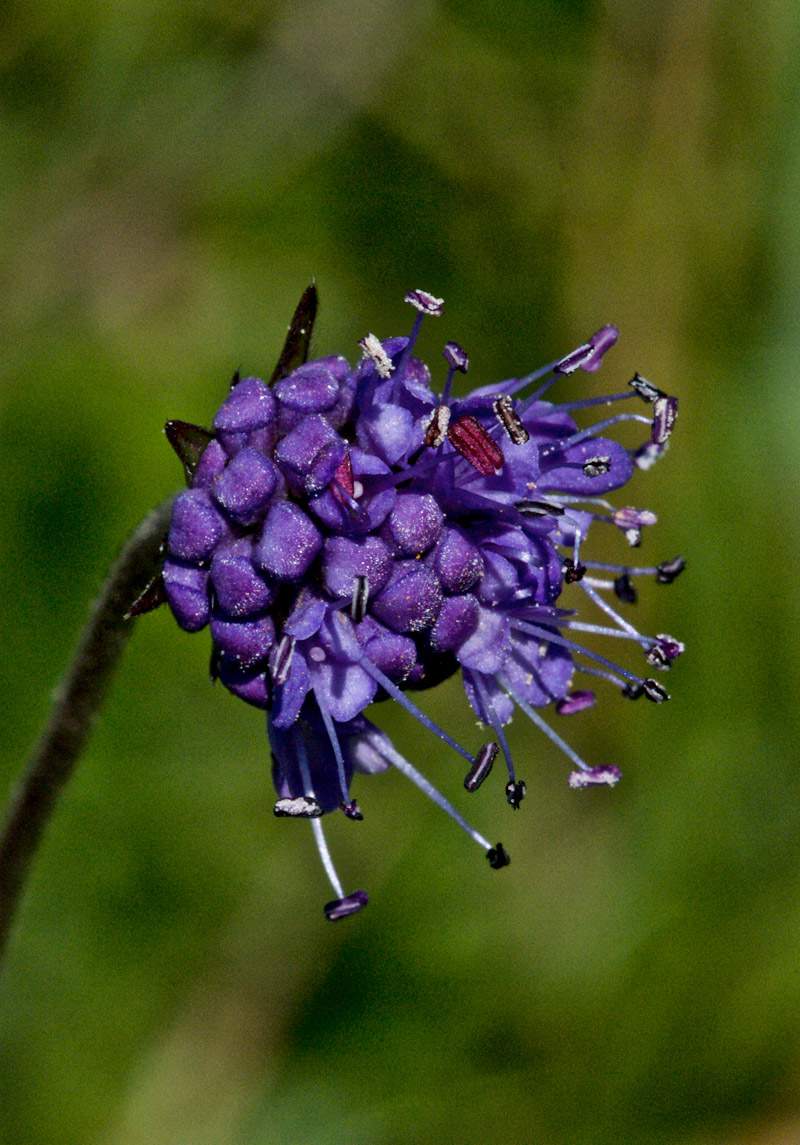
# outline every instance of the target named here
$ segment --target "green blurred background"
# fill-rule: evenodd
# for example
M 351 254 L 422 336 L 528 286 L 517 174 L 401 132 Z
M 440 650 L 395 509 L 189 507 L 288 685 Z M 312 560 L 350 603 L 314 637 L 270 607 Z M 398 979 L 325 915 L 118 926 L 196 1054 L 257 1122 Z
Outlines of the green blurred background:
M 390 1145 L 412 1142 L 514 1145 L 792 1145 L 800 1140 L 800 842 L 797 599 L 800 408 L 800 8 L 790 0 L 406 0 L 242 0 L 13 0 L 2 5 L 0 159 L 3 512 L 0 516 L 3 782 L 10 785 L 22 766 L 91 599 L 126 532 L 181 479 L 161 430 L 168 417 L 208 423 L 233 371 L 270 372 L 299 292 L 315 276 L 323 299 L 314 349 L 356 357 L 359 337 L 406 332 L 405 289 L 419 286 L 446 297 L 445 318 L 425 328 L 420 350 L 435 364 L 445 339 L 467 346 L 475 385 L 526 371 L 565 352 L 606 321 L 623 331 L 601 374 L 566 383 L 568 396 L 620 388 L 635 368 L 681 398 L 682 414 L 669 457 L 634 480 L 629 499 L 660 514 L 640 553 L 653 562 L 684 552 L 690 569 L 671 589 L 648 584 L 639 608 L 642 627 L 683 637 L 690 648 L 670 677 L 671 705 L 631 705 L 613 696 L 569 725 L 570 740 L 594 762 L 617 762 L 626 778 L 614 791 L 569 791 L 566 761 L 519 719 L 510 731 L 530 797 L 514 816 L 496 784 L 464 801 L 463 764 L 386 704 L 376 714 L 398 743 L 514 860 L 501 874 L 398 774 L 356 781 L 365 823 L 332 822 L 328 834 L 347 890 L 367 885 L 373 901 L 360 916 L 331 927 L 319 908 L 330 895 L 307 827 L 274 819 L 262 715 L 207 684 L 208 635 L 188 638 L 161 612 L 141 621 L 94 737 L 49 831 L 20 917 L 0 995 L 0 1142 L 8 1145 Z M 427 709 L 474 745 L 481 738 L 453 683 L 426 697 Z

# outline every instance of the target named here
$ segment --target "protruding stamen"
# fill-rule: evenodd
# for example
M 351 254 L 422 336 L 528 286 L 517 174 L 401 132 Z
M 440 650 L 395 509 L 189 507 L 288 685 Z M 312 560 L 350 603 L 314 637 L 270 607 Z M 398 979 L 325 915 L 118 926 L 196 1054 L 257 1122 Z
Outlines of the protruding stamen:
M 652 404 L 658 399 L 668 396 L 653 384 L 636 372 L 628 384 L 632 387 L 640 398 L 647 403 Z
M 637 681 L 630 681 L 625 684 L 621 690 L 624 697 L 632 700 L 636 700 L 646 693 L 643 684 Z
M 447 436 L 454 448 L 483 476 L 493 476 L 496 470 L 502 469 L 504 459 L 503 454 L 496 442 L 492 439 L 485 427 L 471 415 L 465 414 L 449 425 Z
M 564 509 L 562 505 L 543 500 L 524 500 L 514 504 L 516 509 L 522 516 L 539 517 L 550 516 L 557 517 L 564 515 Z
M 349 793 L 343 756 L 334 722 L 327 707 L 317 698 L 318 706 L 334 755 L 337 767 L 339 783 L 343 803 L 347 804 L 349 800 Z
M 636 604 L 638 597 L 638 593 L 629 576 L 626 572 L 614 579 L 613 586 L 615 595 L 622 601 L 629 604 Z
M 589 459 L 583 463 L 582 469 L 585 476 L 593 478 L 607 474 L 611 468 L 611 459 L 607 456 L 598 456 Z
M 530 436 L 521 419 L 514 408 L 513 400 L 509 395 L 505 394 L 497 398 L 493 403 L 493 408 L 498 421 L 513 444 L 523 444 L 530 440 Z
M 654 402 L 653 421 L 651 435 L 652 442 L 656 445 L 663 446 L 671 434 L 678 414 L 678 401 L 676 397 L 661 396 Z
M 351 620 L 355 623 L 361 623 L 366 613 L 369 596 L 369 581 L 366 575 L 358 575 L 354 581 L 354 586 L 350 612 Z
M 276 817 L 295 817 L 312 819 L 317 818 L 323 814 L 322 808 L 316 799 L 305 796 L 299 796 L 294 798 L 283 798 L 278 800 L 274 807 L 274 813 Z
M 590 690 L 574 690 L 555 704 L 555 711 L 560 715 L 571 715 L 589 708 L 594 705 L 596 698 L 595 693 Z
M 382 672 L 366 656 L 362 656 L 358 662 L 367 673 L 394 699 L 412 715 L 416 720 L 455 750 L 472 765 L 474 757 L 463 747 L 426 715 Z
M 486 855 L 490 866 L 494 869 L 502 869 L 510 864 L 510 857 L 502 844 L 498 842 L 495 847 L 491 847 L 487 850 Z
M 622 777 L 620 769 L 613 765 L 596 766 L 588 770 L 579 770 L 571 772 L 568 778 L 569 787 L 577 789 L 600 785 L 614 786 Z
M 406 293 L 404 301 L 414 307 L 422 314 L 432 316 L 441 316 L 443 312 L 444 300 L 436 297 L 428 292 L 419 289 L 415 289 Z
M 656 515 L 649 510 L 640 510 L 630 507 L 625 507 L 615 510 L 612 519 L 614 524 L 623 531 L 631 547 L 638 547 L 641 542 L 641 528 L 653 525 L 658 521 Z
M 295 638 L 285 633 L 278 643 L 274 645 L 269 658 L 270 671 L 273 683 L 277 686 L 284 684 L 288 677 L 296 642 Z
M 362 821 L 364 817 L 358 804 L 355 800 L 352 800 L 348 803 L 343 803 L 340 805 L 341 809 L 347 818 L 356 821 Z
M 633 454 L 633 461 L 637 468 L 643 471 L 648 471 L 665 452 L 668 447 L 666 443 L 661 445 L 657 444 L 651 440 L 645 443 L 636 450 Z
M 486 743 L 476 755 L 473 765 L 464 780 L 464 787 L 469 793 L 477 790 L 488 776 L 498 753 L 498 746 L 494 743 Z
M 682 557 L 678 556 L 669 561 L 663 562 L 657 566 L 656 577 L 657 582 L 663 584 L 671 584 L 676 578 L 685 568 L 685 561 Z
M 663 703 L 671 698 L 661 684 L 653 679 L 647 678 L 642 681 L 642 685 L 644 692 L 648 699 L 655 703 Z
M 424 442 L 427 447 L 436 448 L 442 445 L 447 435 L 451 415 L 449 407 L 444 404 L 440 404 L 434 409 L 427 427 Z
M 580 563 L 576 563 L 570 558 L 565 558 L 562 564 L 562 572 L 565 583 L 570 584 L 580 582 L 586 573 L 586 566 Z
M 394 366 L 378 338 L 374 334 L 370 333 L 358 342 L 362 349 L 365 357 L 371 360 L 380 378 L 388 378 L 394 370 Z
M 525 780 L 509 780 L 505 789 L 507 801 L 514 811 L 518 809 L 527 792 L 527 788 Z
M 368 904 L 368 895 L 366 891 L 361 890 L 324 905 L 325 918 L 330 921 L 336 921 L 358 912 Z

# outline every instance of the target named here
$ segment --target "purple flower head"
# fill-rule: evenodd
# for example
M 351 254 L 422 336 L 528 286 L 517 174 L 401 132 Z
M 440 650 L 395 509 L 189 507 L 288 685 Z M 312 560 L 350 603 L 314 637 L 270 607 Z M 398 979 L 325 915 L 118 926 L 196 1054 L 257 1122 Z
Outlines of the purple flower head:
M 593 707 L 595 692 L 576 685 L 575 674 L 588 674 L 628 697 L 663 702 L 668 693 L 643 670 L 667 670 L 684 648 L 672 635 L 645 636 L 616 609 L 636 603 L 638 578 L 670 584 L 685 567 L 681 557 L 648 568 L 589 560 L 587 537 L 606 525 L 609 537 L 637 546 L 656 516 L 644 509 L 612 506 L 606 498 L 663 453 L 677 415 L 677 401 L 637 374 L 625 392 L 553 404 L 544 394 L 566 375 L 594 374 L 618 338 L 615 327 L 605 326 L 576 349 L 537 372 L 451 397 L 453 376 L 467 371 L 467 353 L 454 341 L 444 346 L 447 373 L 437 394 L 427 367 L 412 354 L 423 318 L 443 315 L 443 302 L 425 291 L 411 290 L 405 299 L 416 311 L 410 335 L 381 341 L 370 333 L 359 342 L 364 356 L 352 366 L 341 356 L 306 361 L 317 297 L 313 286 L 302 298 L 271 381 L 238 377 L 213 420 L 213 432 L 171 421 L 166 432 L 186 471 L 190 488 L 176 499 L 158 597 L 165 596 L 179 625 L 190 633 L 210 625 L 213 677 L 246 702 L 266 711 L 278 818 L 309 818 L 336 899 L 324 907 L 327 919 L 343 918 L 367 905 L 366 891 L 344 894 L 325 841 L 321 818 L 339 809 L 354 822 L 363 817 L 350 791 L 353 776 L 396 768 L 438 804 L 482 847 L 493 869 L 508 865 L 508 853 L 479 834 L 363 713 L 373 701 L 390 698 L 464 759 L 466 791 L 487 790 L 494 761 L 502 753 L 508 771 L 504 798 L 516 810 L 525 796 L 525 782 L 517 776 L 505 729 L 518 709 L 561 749 L 573 766 L 566 779 L 573 789 L 615 784 L 622 774 L 615 765 L 588 766 L 540 714 L 548 706 L 564 717 Z M 425 716 L 411 696 L 459 671 L 474 714 L 491 732 L 491 742 L 466 746 Z M 639 647 L 642 676 L 579 644 L 583 633 L 620 639 Z M 622 412 L 579 426 L 572 415 L 637 397 L 650 414 Z M 627 420 L 647 425 L 646 441 L 630 450 L 604 434 Z

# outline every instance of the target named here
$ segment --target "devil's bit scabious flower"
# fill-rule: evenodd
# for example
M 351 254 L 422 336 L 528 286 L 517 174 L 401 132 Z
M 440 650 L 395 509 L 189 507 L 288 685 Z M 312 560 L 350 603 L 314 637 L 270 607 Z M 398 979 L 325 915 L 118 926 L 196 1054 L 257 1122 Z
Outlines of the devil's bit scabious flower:
M 369 703 L 390 697 L 467 761 L 465 788 L 474 792 L 488 776 L 500 746 L 507 765 L 506 800 L 516 810 L 525 794 L 504 730 L 517 706 L 562 750 L 574 766 L 567 781 L 573 788 L 616 783 L 621 775 L 616 765 L 587 766 L 539 714 L 549 704 L 563 717 L 594 705 L 594 692 L 572 686 L 575 671 L 603 679 L 629 698 L 668 699 L 661 683 L 618 666 L 575 642 L 581 632 L 624 638 L 640 646 L 648 666 L 666 670 L 684 647 L 670 635 L 644 636 L 608 600 L 633 604 L 639 576 L 669 584 L 684 567 L 680 557 L 651 568 L 593 562 L 583 555 L 591 524 L 611 525 L 635 548 L 656 516 L 645 510 L 612 507 L 604 497 L 665 452 L 678 404 L 637 373 L 624 392 L 554 405 L 543 396 L 563 375 L 596 371 L 619 333 L 606 325 L 576 350 L 532 374 L 479 388 L 463 399 L 450 396 L 453 376 L 468 369 L 466 352 L 453 341 L 443 349 L 448 369 L 441 395 L 433 391 L 428 367 L 411 354 L 424 316 L 442 315 L 442 301 L 421 290 L 410 291 L 405 300 L 417 311 L 410 335 L 381 341 L 370 333 L 359 343 L 364 354 L 354 368 L 341 356 L 306 361 L 317 300 L 313 286 L 303 296 L 271 382 L 237 376 L 209 431 L 170 421 L 165 431 L 185 466 L 189 487 L 175 502 L 163 571 L 140 611 L 166 598 L 179 625 L 189 633 L 211 627 L 213 676 L 244 701 L 266 711 L 278 816 L 308 818 L 337 899 L 324 908 L 329 920 L 347 917 L 367 904 L 366 891 L 344 894 L 325 843 L 320 816 L 340 808 L 351 820 L 363 817 L 349 790 L 354 771 L 372 775 L 393 765 L 440 805 L 484 849 L 493 868 L 510 862 L 502 843 L 491 846 L 363 714 Z M 473 753 L 417 708 L 408 693 L 436 684 L 460 669 L 469 704 L 496 739 Z M 572 414 L 628 399 L 650 406 L 650 415 L 624 411 L 580 429 Z M 626 419 L 648 425 L 647 441 L 633 452 L 602 434 Z M 578 619 L 576 592 L 604 614 L 605 625 Z M 568 609 L 558 606 L 565 585 L 575 585 Z

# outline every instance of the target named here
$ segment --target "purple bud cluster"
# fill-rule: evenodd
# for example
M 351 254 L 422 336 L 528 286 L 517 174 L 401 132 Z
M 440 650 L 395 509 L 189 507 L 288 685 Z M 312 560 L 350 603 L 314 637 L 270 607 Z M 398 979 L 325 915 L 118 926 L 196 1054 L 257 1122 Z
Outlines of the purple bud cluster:
M 291 360 L 270 384 L 254 377 L 237 380 L 214 418 L 212 433 L 172 421 L 167 433 L 190 474 L 190 486 L 175 502 L 162 575 L 165 596 L 179 625 L 190 632 L 211 628 L 213 675 L 244 701 L 266 711 L 279 816 L 309 818 L 337 899 L 326 907 L 327 918 L 342 918 L 366 905 L 365 891 L 345 896 L 331 862 L 318 817 L 339 807 L 353 820 L 362 816 L 350 795 L 351 776 L 397 767 L 445 808 L 484 848 L 493 867 L 509 862 L 501 843 L 491 847 L 362 714 L 373 701 L 391 696 L 469 761 L 466 789 L 473 792 L 487 777 L 500 747 L 508 765 L 507 801 L 516 809 L 526 788 L 516 777 L 504 728 L 519 707 L 572 759 L 571 787 L 614 784 L 621 775 L 615 766 L 587 767 L 543 720 L 538 710 L 552 704 L 559 715 L 575 714 L 594 704 L 594 692 L 571 686 L 577 669 L 606 679 L 625 695 L 667 698 L 662 687 L 575 644 L 574 631 L 607 632 L 637 642 L 651 667 L 667 669 L 684 648 L 673 636 L 642 636 L 605 598 L 635 602 L 634 577 L 648 574 L 665 584 L 684 567 L 679 559 L 651 569 L 586 561 L 582 547 L 593 522 L 612 524 L 635 547 L 656 516 L 642 509 L 613 509 L 604 498 L 664 451 L 677 414 L 677 402 L 637 374 L 626 393 L 554 406 L 542 395 L 562 375 L 596 371 L 618 334 L 605 326 L 581 347 L 535 374 L 480 388 L 463 398 L 450 397 L 453 373 L 468 371 L 467 354 L 453 341 L 443 351 L 449 372 L 441 394 L 434 392 L 428 367 L 411 353 L 423 316 L 440 316 L 443 302 L 420 290 L 405 296 L 417 312 L 410 336 L 380 340 L 370 333 L 359 343 L 364 354 L 354 367 L 343 357 Z M 497 740 L 471 753 L 420 712 L 408 693 L 433 685 L 460 670 L 469 705 Z M 619 414 L 582 430 L 571 416 L 578 409 L 638 397 L 653 415 Z M 645 446 L 630 451 L 602 432 L 624 419 L 645 422 L 651 431 Z M 566 585 L 575 585 L 600 613 L 604 626 L 584 622 L 557 604 Z M 292 337 L 309 314 L 298 308 Z

